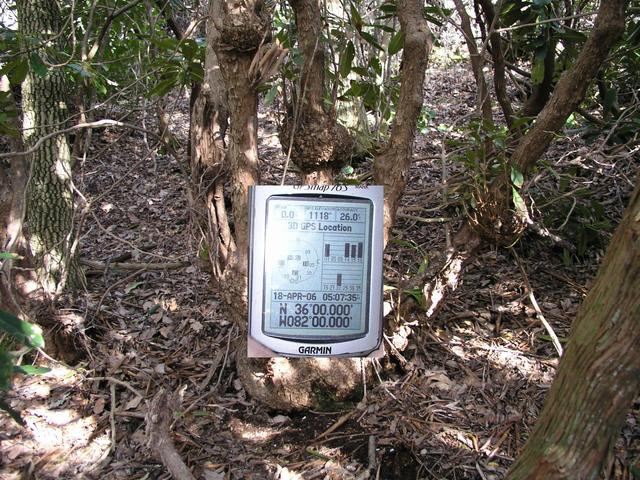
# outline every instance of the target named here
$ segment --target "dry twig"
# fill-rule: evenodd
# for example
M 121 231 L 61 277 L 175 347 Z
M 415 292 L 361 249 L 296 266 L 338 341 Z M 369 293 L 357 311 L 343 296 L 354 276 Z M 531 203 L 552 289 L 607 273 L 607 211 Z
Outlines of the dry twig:
M 553 329 L 544 316 L 537 302 L 524 267 L 519 257 L 513 248 L 509 248 L 510 251 L 514 257 L 523 276 L 523 280 L 531 303 L 536 313 L 536 315 L 547 331 L 557 352 L 559 357 L 561 357 L 563 353 L 563 349 L 559 340 Z

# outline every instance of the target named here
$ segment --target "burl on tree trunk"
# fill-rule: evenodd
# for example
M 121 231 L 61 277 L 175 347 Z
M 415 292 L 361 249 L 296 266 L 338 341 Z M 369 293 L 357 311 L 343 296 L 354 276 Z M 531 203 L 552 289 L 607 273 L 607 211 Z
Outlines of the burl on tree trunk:
M 560 480 L 597 478 L 624 422 L 627 411 L 640 393 L 640 296 L 637 289 L 640 284 L 640 178 L 622 221 L 612 239 L 593 286 L 581 307 L 572 328 L 568 346 L 538 422 L 521 455 L 512 468 L 507 478 L 511 480 Z
M 230 120 L 230 138 L 223 171 L 227 173 L 232 205 L 234 247 L 227 252 L 227 260 L 218 274 L 217 283 L 228 314 L 238 327 L 240 340 L 236 345 L 236 370 L 246 391 L 254 398 L 275 409 L 288 410 L 307 408 L 345 399 L 356 391 L 360 381 L 360 364 L 358 360 L 346 359 L 335 360 L 323 359 L 247 359 L 246 335 L 248 314 L 247 299 L 248 234 L 247 229 L 248 207 L 248 187 L 259 182 L 257 142 L 257 97 L 255 73 L 251 68 L 253 60 L 267 40 L 267 21 L 258 5 L 238 4 L 232 1 L 215 0 L 212 6 L 214 25 L 209 35 L 225 82 Z M 224 210 L 224 202 L 214 205 L 216 212 Z
M 324 102 L 325 84 L 325 52 L 322 40 L 322 28 L 323 24 L 318 0 L 288 0 L 295 13 L 299 44 L 304 58 L 300 82 L 300 88 L 296 96 L 295 106 L 288 106 L 288 113 L 284 119 L 280 137 L 283 148 L 287 153 L 291 145 L 291 159 L 302 173 L 304 182 L 319 183 L 331 183 L 334 172 L 346 164 L 350 157 L 354 141 L 345 127 L 337 122 L 335 118 L 328 112 Z

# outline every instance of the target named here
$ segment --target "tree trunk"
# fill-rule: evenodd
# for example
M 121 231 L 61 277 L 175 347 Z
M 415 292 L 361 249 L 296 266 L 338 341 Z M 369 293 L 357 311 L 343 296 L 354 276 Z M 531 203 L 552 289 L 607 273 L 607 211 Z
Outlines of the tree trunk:
M 0 252 L 14 253 L 23 242 L 22 232 L 25 212 L 25 194 L 28 178 L 28 165 L 24 155 L 16 155 L 11 157 L 9 162 L 0 161 Z M 24 316 L 13 295 L 13 289 L 11 284 L 13 259 L 6 259 L 0 262 L 0 308 L 10 312 L 17 316 Z M 16 135 L 9 135 L 8 140 L 12 152 L 20 152 L 25 149 L 20 134 L 21 130 L 17 116 L 9 115 L 7 122 Z M 0 91 L 8 93 L 6 111 L 17 112 L 18 108 L 13 97 L 8 78 L 4 75 L 0 79 Z
M 213 46 L 226 88 L 228 111 L 231 120 L 229 145 L 225 160 L 225 167 L 228 177 L 234 222 L 233 231 L 236 247 L 235 251 L 229 252 L 227 264 L 219 280 L 224 287 L 221 291 L 227 304 L 235 306 L 229 310 L 241 332 L 246 332 L 247 306 L 248 229 L 248 187 L 258 183 L 259 177 L 257 142 L 257 90 L 250 73 L 251 62 L 266 34 L 268 22 L 262 18 L 259 5 L 246 2 L 241 4 L 230 0 L 213 0 L 210 11 L 215 26 L 209 31 L 209 41 Z
M 640 297 L 637 290 L 640 283 L 640 180 L 625 214 L 612 239 L 593 286 L 581 307 L 572 328 L 567 348 L 539 419 L 521 455 L 511 469 L 507 477 L 511 480 L 548 480 L 593 479 L 597 478 L 626 418 L 626 413 L 640 392 L 640 331 L 637 326 L 640 315 Z
M 60 135 L 48 139 L 30 156 L 31 174 L 27 192 L 26 213 L 26 235 L 39 282 L 46 294 L 60 293 L 67 281 L 74 284 L 80 272 L 72 250 L 73 242 L 74 197 L 72 188 L 70 148 L 66 136 Z M 41 137 L 63 128 L 67 119 L 66 101 L 68 97 L 63 70 L 54 67 L 42 76 L 30 69 L 22 88 L 23 132 L 25 147 L 30 148 Z M 55 0 L 18 0 L 18 17 L 22 34 L 29 37 L 40 38 L 44 35 L 56 34 L 49 50 L 36 52 L 40 55 L 54 55 L 62 50 L 63 35 L 59 35 L 63 20 Z
M 24 214 L 24 195 L 28 178 L 28 165 L 23 155 L 15 155 L 7 162 L 0 160 L 0 251 L 13 253 L 17 242 L 22 233 L 22 225 Z M 5 108 L 7 112 L 7 126 L 15 135 L 6 135 L 12 152 L 20 152 L 24 150 L 24 146 L 20 133 L 21 128 L 17 116 L 18 106 L 15 102 L 8 77 L 0 76 L 0 91 L 7 95 Z
M 281 135 L 281 142 L 286 152 L 291 144 L 291 159 L 302 172 L 303 181 L 314 183 L 330 183 L 333 176 L 333 172 L 346 164 L 350 157 L 354 142 L 346 128 L 337 122 L 328 111 L 324 103 L 325 83 L 325 52 L 322 40 L 322 18 L 318 0 L 288 0 L 295 14 L 299 45 L 304 58 L 300 83 L 300 90 L 297 96 L 297 104 L 288 108 L 291 113 L 284 119 Z
M 513 109 L 506 90 L 505 64 L 502 46 L 502 40 L 499 33 L 495 31 L 499 28 L 499 20 L 494 9 L 491 0 L 479 0 L 483 11 L 487 26 L 491 49 L 491 53 L 494 65 L 494 86 L 496 97 L 502 109 L 506 122 L 509 127 L 513 124 L 514 114 Z
M 389 142 L 374 161 L 373 174 L 375 183 L 385 187 L 384 224 L 384 240 L 386 245 L 394 222 L 398 206 L 406 185 L 406 180 L 412 159 L 417 122 L 423 102 L 423 88 L 427 63 L 432 43 L 431 33 L 422 13 L 422 3 L 416 0 L 400 0 L 397 7 L 399 19 L 404 38 L 404 46 L 402 59 L 400 92 L 396 116 L 393 123 Z
M 190 136 L 190 152 L 191 178 L 190 201 L 193 225 L 200 231 L 201 243 L 199 250 L 199 258 L 207 257 L 211 265 L 214 278 L 220 279 L 230 259 L 231 254 L 236 250 L 224 201 L 224 174 L 223 170 L 225 151 L 225 138 L 228 122 L 225 86 L 212 43 L 208 41 L 205 57 L 205 76 L 201 88 L 195 94 L 191 111 Z M 211 37 L 214 24 L 210 19 L 206 25 Z
M 461 19 L 461 26 L 468 50 L 471 64 L 478 91 L 477 96 L 478 109 L 481 113 L 483 119 L 489 123 L 493 123 L 493 119 L 491 103 L 491 97 L 487 87 L 487 83 L 483 70 L 484 60 L 480 55 L 473 33 L 470 20 L 467 12 L 462 0 L 454 0 L 455 7 Z

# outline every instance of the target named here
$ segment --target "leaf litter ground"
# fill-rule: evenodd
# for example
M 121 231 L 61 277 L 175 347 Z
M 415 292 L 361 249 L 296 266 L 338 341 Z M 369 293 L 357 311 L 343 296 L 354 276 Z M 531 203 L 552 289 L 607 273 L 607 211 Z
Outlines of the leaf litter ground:
M 185 171 L 170 155 L 149 154 L 142 133 L 97 132 L 92 153 L 96 158 L 82 167 L 79 183 L 93 207 L 85 219 L 81 254 L 88 272 L 86 292 L 62 300 L 60 307 L 67 328 L 79 332 L 77 346 L 81 361 L 71 367 L 52 361 L 53 372 L 42 378 L 19 378 L 8 400 L 24 414 L 28 426 L 22 430 L 3 416 L 0 420 L 0 478 L 95 478 L 158 479 L 171 477 L 146 447 L 145 416 L 150 400 L 162 388 L 181 393 L 183 404 L 172 425 L 173 441 L 198 479 L 501 479 L 520 451 L 540 411 L 559 358 L 529 299 L 515 256 L 505 249 L 484 249 L 466 271 L 461 285 L 434 320 L 427 321 L 422 311 L 393 319 L 395 334 L 384 339 L 390 356 L 375 365 L 377 376 L 352 402 L 330 410 L 286 414 L 266 409 L 248 398 L 234 372 L 233 341 L 239 334 L 225 316 L 203 263 L 197 260 L 200 246 L 190 225 Z M 474 88 L 466 68 L 455 73 L 432 69 L 425 93 L 425 107 L 435 112 L 419 138 L 399 221 L 385 256 L 385 283 L 399 288 L 422 268 L 441 259 L 446 244 L 445 231 L 454 231 L 461 219 L 455 204 L 455 187 L 444 200 L 441 189 L 444 128 L 473 109 Z M 562 342 L 567 340 L 570 324 L 603 255 L 603 245 L 592 242 L 580 262 L 563 262 L 563 248 L 528 233 L 515 248 L 543 313 Z M 546 159 L 551 168 L 537 174 L 530 188 L 542 194 L 557 194 L 557 183 L 550 172 L 571 173 L 571 188 L 587 187 L 605 208 L 605 215 L 615 227 L 630 189 L 638 157 L 617 161 L 570 135 L 552 147 Z M 639 406 L 636 402 L 608 463 L 611 478 L 630 478 L 629 469 L 640 456 Z M 278 144 L 274 117 L 263 113 L 260 120 L 261 155 L 265 182 L 278 183 L 282 174 L 284 160 Z M 173 120 L 178 137 L 185 141 L 186 112 L 177 108 Z M 461 169 L 447 155 L 447 176 L 460 179 Z M 356 174 L 365 172 L 369 164 L 356 166 Z M 386 301 L 398 302 L 394 290 Z

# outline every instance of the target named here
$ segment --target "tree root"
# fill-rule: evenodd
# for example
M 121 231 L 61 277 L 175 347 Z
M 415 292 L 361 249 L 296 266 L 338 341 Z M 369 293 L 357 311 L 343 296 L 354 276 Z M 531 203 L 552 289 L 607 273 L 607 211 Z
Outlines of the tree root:
M 280 411 L 298 411 L 308 409 L 319 409 L 334 408 L 337 403 L 353 400 L 360 400 L 354 398 L 362 384 L 362 364 L 359 358 L 248 358 L 246 340 L 242 339 L 237 345 L 236 356 L 236 366 L 238 375 L 247 393 L 253 398 L 273 409 Z M 365 379 L 371 378 L 371 372 L 369 367 Z
M 173 419 L 172 414 L 179 406 L 180 401 L 177 395 L 172 395 L 161 389 L 152 400 L 146 415 L 146 428 L 147 446 L 161 461 L 175 479 L 184 480 L 195 480 L 195 478 L 184 462 L 177 450 L 171 438 L 170 425 Z

